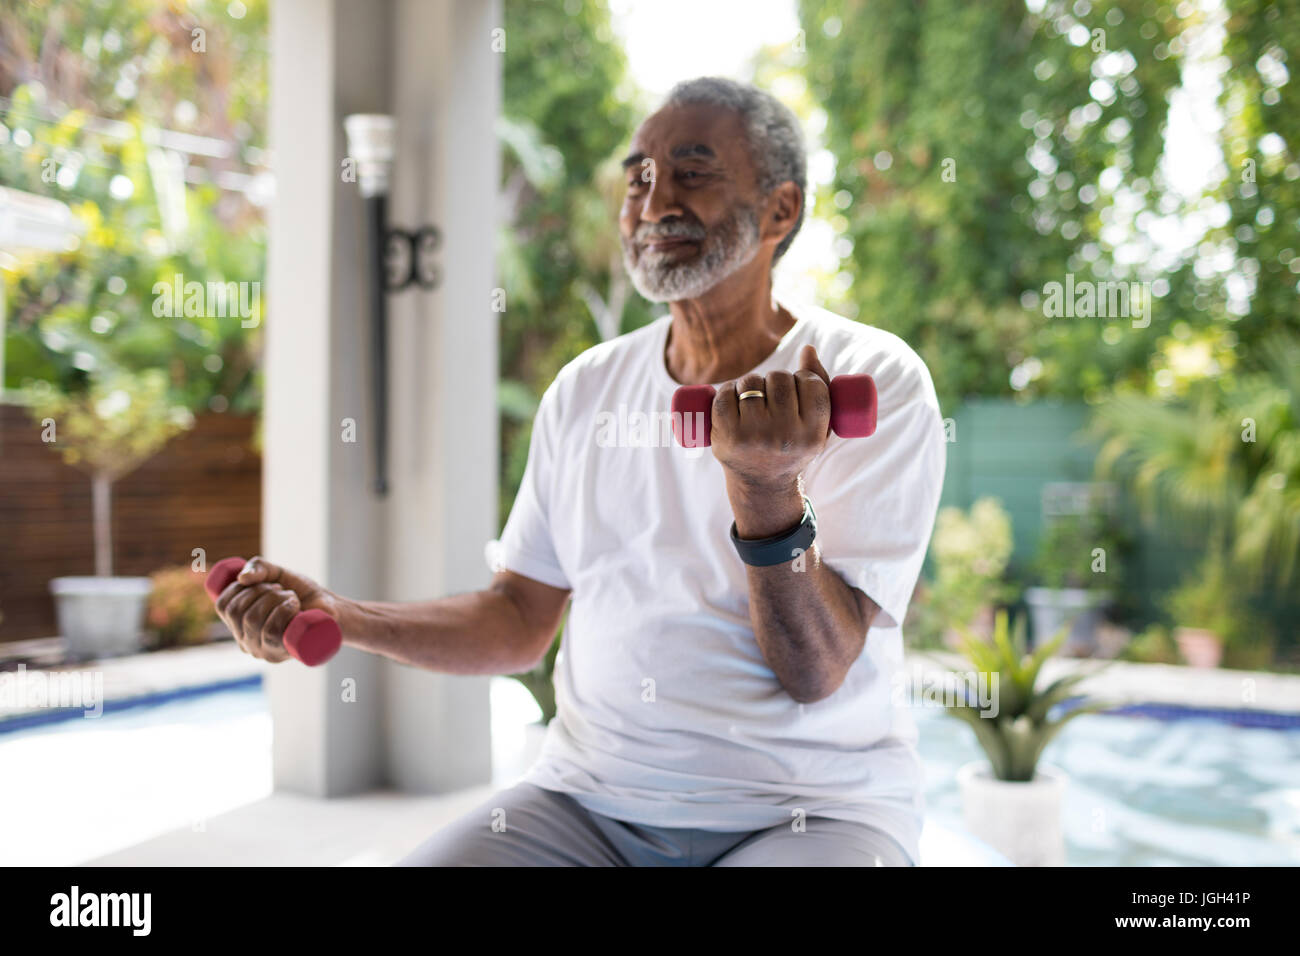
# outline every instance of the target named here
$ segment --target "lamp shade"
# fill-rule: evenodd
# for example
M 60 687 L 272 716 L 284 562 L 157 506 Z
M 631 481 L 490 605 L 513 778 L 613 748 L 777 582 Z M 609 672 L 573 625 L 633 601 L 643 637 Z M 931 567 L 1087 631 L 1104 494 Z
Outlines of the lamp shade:
M 347 140 L 349 157 L 355 161 L 359 187 L 363 198 L 388 194 L 390 170 L 394 155 L 395 121 L 392 116 L 381 114 L 353 114 L 345 117 L 344 124 Z

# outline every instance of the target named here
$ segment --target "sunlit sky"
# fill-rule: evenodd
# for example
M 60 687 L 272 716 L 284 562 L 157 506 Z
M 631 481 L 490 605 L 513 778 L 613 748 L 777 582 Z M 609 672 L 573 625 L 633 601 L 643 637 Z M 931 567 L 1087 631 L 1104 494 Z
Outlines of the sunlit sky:
M 795 0 L 609 0 L 614 30 L 625 46 L 632 78 L 648 95 L 652 106 L 679 80 L 710 74 L 749 80 L 751 57 L 764 45 L 789 43 L 800 28 Z M 1197 5 L 1210 15 L 1207 27 L 1194 37 L 1183 65 L 1185 87 L 1175 92 L 1170 110 L 1163 175 L 1180 197 L 1191 197 L 1224 174 L 1214 135 L 1222 121 L 1216 101 L 1221 83 L 1222 0 L 1198 0 Z M 1144 217 L 1141 231 L 1134 231 L 1132 221 L 1117 223 L 1106 238 L 1116 246 L 1117 261 L 1145 261 L 1154 273 L 1168 268 L 1181 252 L 1200 240 L 1207 228 L 1227 211 L 1207 206 L 1189 217 L 1185 210 Z M 808 219 L 777 272 L 777 292 L 814 299 L 818 292 L 809 274 L 814 268 L 830 272 L 838 268 L 834 232 L 825 221 Z M 812 183 L 830 182 L 834 162 L 811 130 L 807 130 Z M 1129 216 L 1136 213 L 1135 197 L 1125 196 L 1122 184 L 1117 191 L 1116 206 Z
M 747 61 L 762 45 L 790 43 L 800 27 L 794 0 L 741 0 L 737 2 L 712 2 L 706 0 L 610 0 L 614 29 L 623 41 L 634 79 L 656 99 L 666 93 L 676 81 L 702 75 L 714 74 L 747 79 Z

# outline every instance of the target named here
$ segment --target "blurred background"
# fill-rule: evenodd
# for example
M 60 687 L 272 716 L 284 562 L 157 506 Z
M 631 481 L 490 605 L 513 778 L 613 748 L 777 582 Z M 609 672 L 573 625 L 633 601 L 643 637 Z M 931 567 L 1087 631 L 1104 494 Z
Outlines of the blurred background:
M 898 333 L 926 359 L 937 389 L 949 444 L 947 480 L 931 550 L 904 631 L 917 659 L 952 663 L 1008 609 L 1034 647 L 1059 637 L 1054 665 L 1064 673 L 1110 659 L 1107 709 L 1073 719 L 1044 752 L 1071 777 L 1063 814 L 1067 861 L 1080 864 L 1293 864 L 1300 860 L 1300 588 L 1300 114 L 1289 72 L 1300 52 L 1300 3 L 1256 0 L 1018 0 L 912 3 L 794 0 L 729 3 L 503 0 L 494 276 L 510 302 L 498 317 L 498 533 L 523 475 L 537 398 L 569 359 L 660 314 L 625 278 L 615 222 L 623 191 L 618 162 L 636 126 L 676 81 L 708 73 L 756 82 L 802 119 L 809 143 L 809 221 L 777 271 L 777 293 Z M 104 674 L 106 713 L 97 720 L 14 693 L 0 700 L 0 761 L 25 761 L 30 788 L 0 794 L 0 819 L 62 826 L 15 827 L 0 842 L 0 862 L 86 862 L 271 795 L 272 722 L 260 668 L 235 653 L 202 588 L 204 562 L 263 550 L 265 338 L 278 316 L 261 298 L 278 185 L 269 134 L 273 2 L 103 0 L 9 4 L 0 16 L 0 672 Z M 491 682 L 493 782 L 526 767 L 537 728 L 553 716 L 556 645 L 537 671 Z M 958 830 L 968 821 L 954 773 L 987 746 L 941 708 L 917 707 L 932 818 Z M 135 766 L 131 779 L 88 798 L 84 774 L 94 760 Z M 188 282 L 231 284 L 231 308 L 189 307 Z M 143 623 L 114 633 L 86 624 L 117 614 Z

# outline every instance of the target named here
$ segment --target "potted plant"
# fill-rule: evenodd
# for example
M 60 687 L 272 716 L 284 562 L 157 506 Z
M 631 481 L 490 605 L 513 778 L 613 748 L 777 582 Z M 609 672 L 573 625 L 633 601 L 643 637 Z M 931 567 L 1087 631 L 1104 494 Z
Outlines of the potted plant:
M 83 660 L 128 653 L 138 648 L 150 583 L 147 577 L 113 577 L 111 518 L 112 483 L 142 464 L 178 433 L 193 425 L 191 412 L 168 401 L 166 374 L 157 369 L 137 374 L 120 371 L 92 378 L 84 394 L 66 394 L 47 382 L 29 383 L 24 392 L 30 415 L 41 425 L 43 436 L 61 452 L 65 462 L 91 474 L 95 576 L 58 577 L 50 581 L 61 635 L 66 639 L 70 659 Z
M 1201 668 L 1215 668 L 1221 664 L 1225 646 L 1250 629 L 1254 622 L 1251 614 L 1239 597 L 1239 591 L 1230 578 L 1227 561 L 1220 549 L 1212 549 L 1187 579 L 1165 598 L 1165 608 L 1175 622 L 1174 639 L 1183 658 L 1189 666 Z
M 1104 709 L 1100 702 L 1068 703 L 1077 684 L 1093 673 L 1072 673 L 1040 688 L 1036 686 L 1042 666 L 1065 642 L 1065 628 L 1031 652 L 1026 649 L 1024 618 L 1018 620 L 1013 634 L 1009 632 L 1007 612 L 997 611 L 991 640 L 986 641 L 966 632 L 960 649 L 973 668 L 980 687 L 988 688 L 988 694 L 968 695 L 945 709 L 971 726 L 987 759 L 962 765 L 957 775 L 966 826 L 976 836 L 1000 851 L 1018 866 L 1062 865 L 1065 859 L 1060 807 L 1068 778 L 1062 769 L 1039 762 L 1044 748 L 1074 717 Z
M 1041 539 L 1031 567 L 1039 585 L 1026 589 L 1024 594 L 1035 642 L 1040 641 L 1068 626 L 1065 651 L 1072 656 L 1091 656 L 1097 649 L 1096 631 L 1104 613 L 1111 604 L 1112 593 L 1106 583 L 1116 577 L 1118 541 L 1104 515 L 1093 506 L 1083 513 L 1053 517 Z

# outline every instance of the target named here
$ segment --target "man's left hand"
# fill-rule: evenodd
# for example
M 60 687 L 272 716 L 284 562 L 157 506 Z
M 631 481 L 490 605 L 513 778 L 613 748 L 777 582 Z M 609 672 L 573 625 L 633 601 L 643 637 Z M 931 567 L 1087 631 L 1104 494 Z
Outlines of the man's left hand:
M 737 483 L 752 491 L 769 488 L 777 491 L 794 487 L 800 474 L 825 446 L 830 427 L 830 377 L 818 359 L 814 345 L 805 345 L 801 353 L 800 368 L 794 372 L 772 370 L 764 377 L 753 372 L 732 383 L 725 383 L 718 389 L 712 408 L 711 442 L 714 454 L 726 472 L 729 484 Z M 740 395 L 749 390 L 763 391 L 764 396 L 740 399 Z

